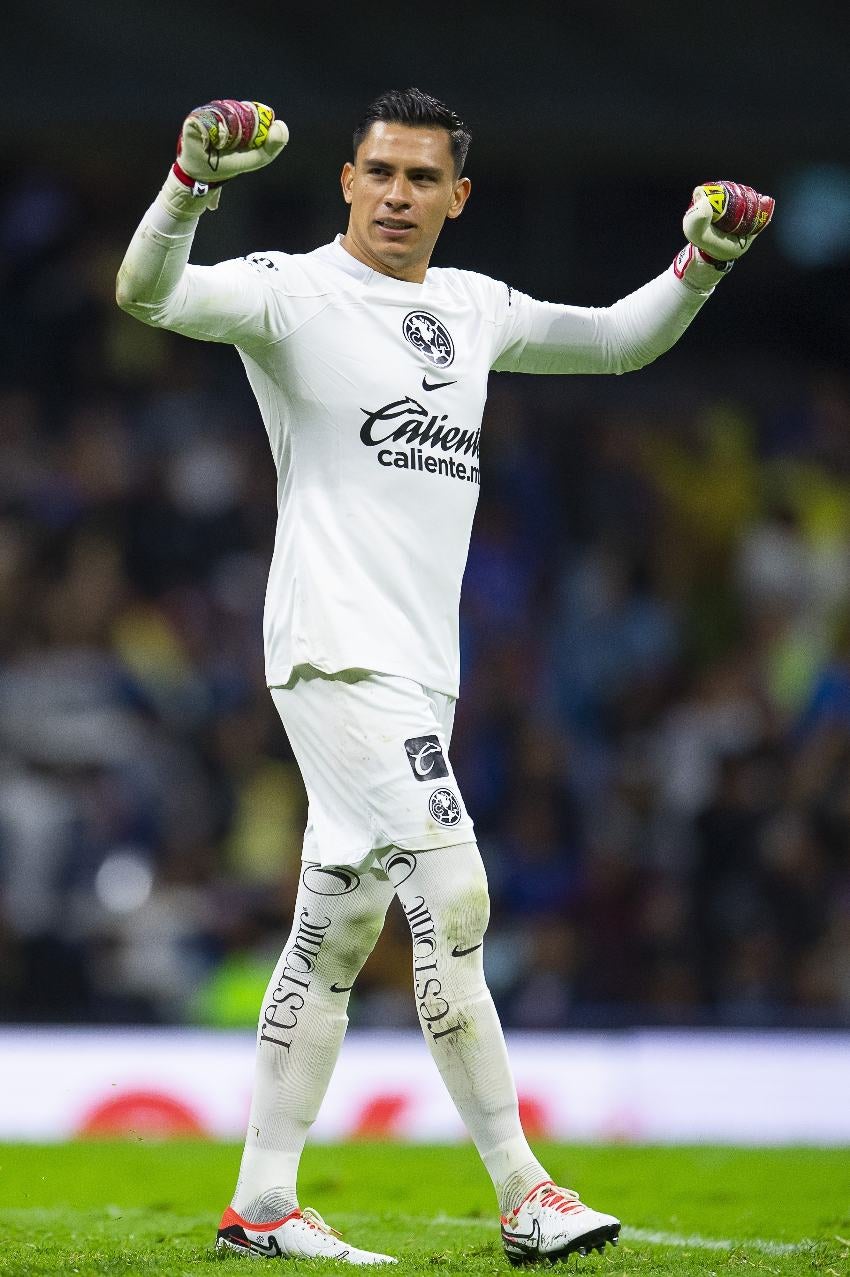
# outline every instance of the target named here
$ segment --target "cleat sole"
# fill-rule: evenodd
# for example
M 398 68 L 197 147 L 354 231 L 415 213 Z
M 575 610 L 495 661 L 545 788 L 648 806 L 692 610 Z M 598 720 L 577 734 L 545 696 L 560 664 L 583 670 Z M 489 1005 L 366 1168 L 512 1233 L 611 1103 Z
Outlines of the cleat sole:
M 506 1256 L 512 1266 L 519 1267 L 546 1261 L 553 1263 L 563 1260 L 574 1254 L 586 1257 L 589 1250 L 596 1250 L 600 1255 L 604 1253 L 606 1243 L 616 1246 L 619 1240 L 619 1225 L 608 1225 L 579 1236 L 560 1249 L 543 1253 L 536 1250 L 519 1255 L 506 1252 Z

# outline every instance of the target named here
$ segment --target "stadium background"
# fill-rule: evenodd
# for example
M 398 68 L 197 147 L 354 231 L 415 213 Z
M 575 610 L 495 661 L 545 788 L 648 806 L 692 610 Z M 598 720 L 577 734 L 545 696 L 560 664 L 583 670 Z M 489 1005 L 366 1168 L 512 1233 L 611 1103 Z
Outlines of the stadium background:
M 218 93 L 265 97 L 289 121 L 293 141 L 274 169 L 234 185 L 200 228 L 193 259 L 206 262 L 262 248 L 309 249 L 345 227 L 336 179 L 362 106 L 383 87 L 416 83 L 454 104 L 473 130 L 471 206 L 439 243 L 435 261 L 483 270 L 546 299 L 605 305 L 665 268 L 681 244 L 680 217 L 694 182 L 723 175 L 745 180 L 778 196 L 777 220 L 667 357 L 627 379 L 494 377 L 484 426 L 481 499 L 462 604 L 463 686 L 452 753 L 490 872 L 494 909 L 486 956 L 490 982 L 507 1028 L 735 1027 L 850 1028 L 850 309 L 850 121 L 843 102 L 849 15 L 832 4 L 655 6 L 600 1 L 509 10 L 314 6 L 264 15 L 227 6 L 117 5 L 46 3 L 8 16 L 2 55 L 6 139 L 0 159 L 0 432 L 0 1016 L 6 1023 L 248 1026 L 289 920 L 304 812 L 297 770 L 263 684 L 260 619 L 274 520 L 274 472 L 259 418 L 234 352 L 143 329 L 113 306 L 114 273 L 137 220 L 162 180 L 185 109 Z M 395 913 L 352 998 L 352 1024 L 379 1028 L 414 1024 L 403 919 Z

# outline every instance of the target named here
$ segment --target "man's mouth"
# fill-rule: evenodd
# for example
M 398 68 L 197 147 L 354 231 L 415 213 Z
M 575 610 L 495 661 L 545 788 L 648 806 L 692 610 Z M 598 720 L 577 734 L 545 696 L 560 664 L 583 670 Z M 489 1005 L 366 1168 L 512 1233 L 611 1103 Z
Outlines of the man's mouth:
M 393 238 L 402 236 L 415 228 L 415 224 L 404 219 L 390 218 L 376 219 L 376 225 L 387 235 Z

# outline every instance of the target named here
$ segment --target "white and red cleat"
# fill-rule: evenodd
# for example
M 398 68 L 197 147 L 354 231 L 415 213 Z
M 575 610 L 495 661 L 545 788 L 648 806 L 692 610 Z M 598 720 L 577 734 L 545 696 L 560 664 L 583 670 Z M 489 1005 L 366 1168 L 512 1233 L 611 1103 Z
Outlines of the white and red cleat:
M 309 1208 L 297 1209 L 281 1220 L 267 1223 L 252 1223 L 243 1219 L 229 1206 L 224 1213 L 217 1234 L 216 1249 L 235 1252 L 254 1257 L 279 1258 L 324 1258 L 347 1262 L 354 1265 L 371 1265 L 397 1262 L 393 1257 L 356 1248 L 343 1241 L 339 1234 L 327 1225 L 318 1212 Z
M 576 1192 L 556 1186 L 552 1181 L 545 1181 L 531 1190 L 517 1209 L 501 1219 L 501 1235 L 506 1254 L 510 1262 L 516 1266 L 541 1260 L 556 1261 L 575 1253 L 585 1256 L 592 1248 L 603 1253 L 606 1242 L 617 1245 L 621 1223 L 615 1217 L 593 1210 L 582 1203 Z

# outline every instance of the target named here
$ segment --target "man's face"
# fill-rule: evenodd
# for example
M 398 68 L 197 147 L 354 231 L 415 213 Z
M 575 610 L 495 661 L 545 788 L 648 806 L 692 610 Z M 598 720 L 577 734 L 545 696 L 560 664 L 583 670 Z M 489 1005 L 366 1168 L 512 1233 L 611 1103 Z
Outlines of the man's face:
M 468 178 L 455 178 L 449 133 L 444 129 L 379 122 L 372 126 L 358 149 L 354 163 L 345 163 L 341 177 L 344 198 L 351 208 L 349 224 L 342 244 L 358 259 L 383 274 L 414 282 L 422 282 L 437 238 L 446 218 L 458 217 L 471 190 Z

